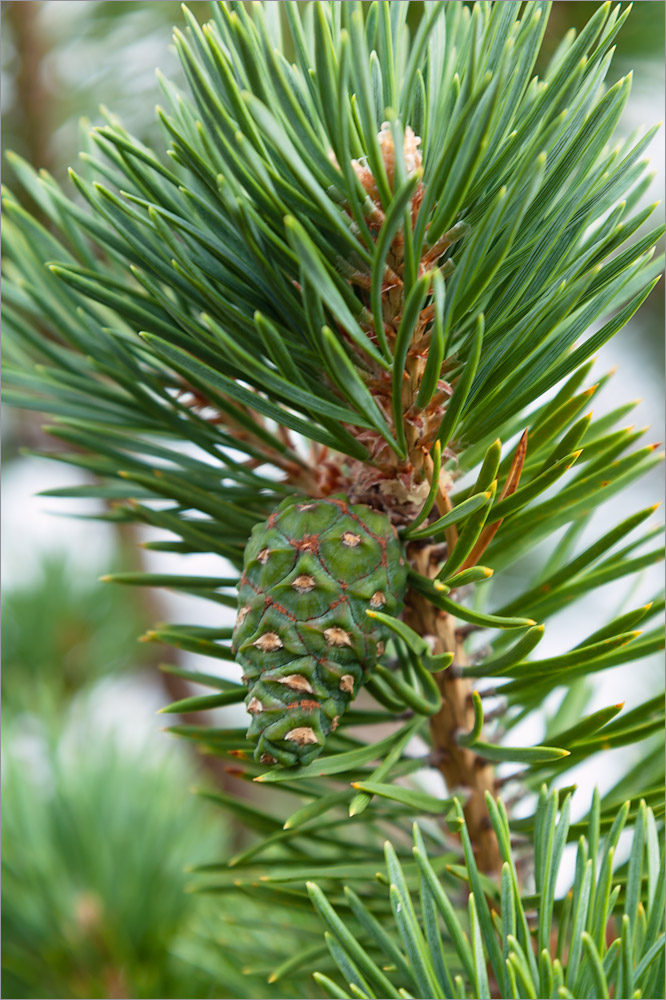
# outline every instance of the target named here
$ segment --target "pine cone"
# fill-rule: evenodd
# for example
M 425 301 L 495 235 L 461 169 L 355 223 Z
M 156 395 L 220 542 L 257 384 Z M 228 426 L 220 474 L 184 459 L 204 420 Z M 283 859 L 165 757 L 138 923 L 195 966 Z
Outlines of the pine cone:
M 253 718 L 247 737 L 256 744 L 255 758 L 265 763 L 297 764 L 311 762 L 321 751 L 327 737 L 384 651 L 385 629 L 364 613 L 368 608 L 392 614 L 399 612 L 406 586 L 407 568 L 395 530 L 386 515 L 363 505 L 350 505 L 345 495 L 334 495 L 325 499 L 287 498 L 265 522 L 256 526 L 245 550 L 244 570 L 239 586 L 239 610 L 232 643 L 249 687 L 246 705 Z

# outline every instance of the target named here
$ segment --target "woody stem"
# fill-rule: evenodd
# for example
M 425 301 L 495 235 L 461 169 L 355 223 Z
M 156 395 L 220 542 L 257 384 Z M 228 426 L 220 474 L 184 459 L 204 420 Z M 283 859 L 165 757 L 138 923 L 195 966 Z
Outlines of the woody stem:
M 466 655 L 462 643 L 456 636 L 454 619 L 447 613 L 436 608 L 422 595 L 410 590 L 406 598 L 405 619 L 420 635 L 432 637 L 434 653 L 454 652 L 454 660 L 451 667 L 435 675 L 442 697 L 442 706 L 439 712 L 431 718 L 430 727 L 434 753 L 434 762 L 442 774 L 450 793 L 460 793 L 465 800 L 464 809 L 467 827 L 479 867 L 484 872 L 499 872 L 502 862 L 496 837 L 489 818 L 485 800 L 485 792 L 494 793 L 494 771 L 491 765 L 477 756 L 472 749 L 459 745 L 456 737 L 460 732 L 472 730 L 474 720 L 474 712 L 471 699 L 472 685 L 468 679 L 460 676 L 457 669 L 466 663 Z M 430 560 L 430 547 L 419 548 L 411 545 L 408 554 L 411 567 L 424 576 L 433 577 L 438 566 Z

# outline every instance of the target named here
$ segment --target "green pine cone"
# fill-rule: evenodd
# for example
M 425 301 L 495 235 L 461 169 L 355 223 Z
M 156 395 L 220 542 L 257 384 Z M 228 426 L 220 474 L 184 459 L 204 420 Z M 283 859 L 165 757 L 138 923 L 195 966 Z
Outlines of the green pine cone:
M 291 497 L 282 502 L 266 522 L 255 526 L 245 551 L 244 571 L 239 585 L 239 608 L 232 646 L 248 683 L 247 709 L 253 716 L 247 738 L 256 744 L 254 758 L 264 763 L 305 764 L 317 757 L 330 733 L 383 652 L 386 629 L 365 613 L 368 608 L 392 614 L 399 612 L 406 586 L 407 567 L 397 535 L 387 516 L 364 505 L 351 505 L 342 494 L 322 499 Z

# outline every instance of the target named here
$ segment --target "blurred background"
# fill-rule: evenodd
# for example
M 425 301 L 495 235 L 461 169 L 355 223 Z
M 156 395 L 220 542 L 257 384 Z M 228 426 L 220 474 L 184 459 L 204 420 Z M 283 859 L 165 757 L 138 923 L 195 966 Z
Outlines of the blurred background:
M 103 573 L 141 569 L 177 573 L 181 557 L 140 549 L 150 531 L 94 521 L 90 504 L 39 496 L 41 491 L 82 482 L 84 473 L 30 453 L 50 448 L 37 413 L 5 411 L 3 425 L 3 750 L 3 997 L 264 997 L 266 988 L 224 958 L 225 899 L 186 894 L 186 866 L 216 859 L 234 847 L 239 836 L 209 800 L 189 794 L 193 786 L 238 794 L 240 782 L 160 729 L 172 718 L 155 716 L 160 706 L 193 692 L 178 676 L 159 669 L 164 663 L 211 671 L 210 661 L 136 640 L 156 620 L 224 625 L 226 609 L 163 592 L 152 593 L 97 582 Z M 101 121 L 100 104 L 112 110 L 139 139 L 164 147 L 153 109 L 160 98 L 154 68 L 185 85 L 170 43 L 171 26 L 183 22 L 179 2 L 102 0 L 16 0 L 2 3 L 2 143 L 65 182 L 67 166 L 76 162 L 80 130 Z M 651 425 L 647 441 L 663 440 L 663 283 L 629 326 L 599 354 L 596 373 L 618 366 L 597 407 L 608 411 L 627 399 L 642 398 L 631 419 L 637 426 Z M 633 68 L 633 91 L 621 127 L 624 135 L 664 117 L 664 4 L 640 0 L 619 37 L 610 83 Z M 620 667 L 601 676 L 591 708 L 625 699 L 629 709 L 653 693 L 662 664 L 648 659 L 633 665 L 630 691 Z M 630 594 L 622 583 L 601 590 L 566 620 L 566 639 L 583 637 L 597 611 L 652 597 L 660 582 L 658 571 L 641 579 Z M 603 509 L 594 533 L 664 495 L 661 473 L 654 473 Z M 567 28 L 584 24 L 597 3 L 559 1 L 554 4 L 544 50 L 547 57 Z M 646 200 L 661 199 L 664 183 L 663 135 L 657 137 L 650 152 L 656 177 Z M 601 774 L 571 775 L 585 788 L 595 779 L 608 788 L 616 778 L 610 755 Z M 219 574 L 218 559 L 190 555 L 187 571 Z M 209 17 L 208 3 L 193 2 L 189 7 L 201 22 Z M 561 650 L 563 629 L 551 628 L 547 642 Z M 11 168 L 3 163 L 3 181 L 12 188 Z

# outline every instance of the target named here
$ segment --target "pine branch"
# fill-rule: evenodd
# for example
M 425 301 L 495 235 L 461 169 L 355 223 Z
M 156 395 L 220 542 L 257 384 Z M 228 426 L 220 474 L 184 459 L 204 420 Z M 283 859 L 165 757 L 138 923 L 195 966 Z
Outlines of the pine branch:
M 494 778 L 492 765 L 478 757 L 473 750 L 459 743 L 458 737 L 473 728 L 474 718 L 471 682 L 459 674 L 466 663 L 464 644 L 456 636 L 453 621 L 449 615 L 443 614 L 427 600 L 416 594 L 408 598 L 406 618 L 419 635 L 429 638 L 432 645 L 431 652 L 437 655 L 450 651 L 454 653 L 451 669 L 435 675 L 442 697 L 442 708 L 430 721 L 433 748 L 432 759 L 443 775 L 448 789 L 455 793 L 459 788 L 465 792 L 465 814 L 479 864 L 483 871 L 498 871 L 501 863 L 497 841 L 489 822 L 485 801 L 485 792 L 494 792 Z M 430 549 L 426 547 L 416 552 L 413 557 L 418 572 L 425 577 L 431 577 L 437 569 L 438 561 L 432 562 Z
M 237 778 L 271 784 L 306 801 L 282 817 L 252 814 L 288 870 L 312 871 L 317 859 L 305 839 L 294 836 L 306 811 L 332 862 L 341 812 L 354 836 L 363 878 L 377 862 L 375 821 L 401 831 L 414 808 L 432 811 L 418 772 L 436 767 L 447 781 L 436 808 L 459 790 L 480 868 L 498 870 L 497 830 L 488 826 L 485 792 L 494 792 L 493 763 L 518 765 L 512 777 L 528 789 L 603 749 L 652 739 L 659 719 L 585 715 L 586 699 L 563 701 L 556 724 L 537 746 L 511 746 L 505 741 L 517 722 L 593 673 L 652 654 L 664 644 L 657 630 L 636 634 L 642 615 L 628 610 L 594 626 L 584 643 L 533 659 L 546 620 L 584 594 L 650 566 L 662 553 L 646 549 L 653 528 L 635 533 L 654 508 L 627 517 L 581 551 L 579 537 L 595 511 L 660 461 L 653 444 L 633 448 L 641 434 L 617 426 L 628 407 L 599 418 L 585 412 L 601 381 L 587 386 L 591 357 L 632 318 L 659 278 L 663 261 L 652 257 L 661 226 L 637 238 L 652 210 L 638 208 L 647 181 L 643 154 L 653 131 L 612 148 L 613 134 L 629 94 L 630 78 L 604 88 L 613 43 L 628 11 L 602 4 L 579 35 L 565 37 L 540 80 L 533 72 L 547 23 L 548 4 L 432 4 L 410 33 L 405 3 L 285 5 L 282 26 L 272 5 L 215 5 L 212 22 L 202 28 L 190 14 L 174 38 L 192 96 L 161 80 L 170 110 L 160 110 L 169 156 L 142 146 L 113 119 L 93 132 L 68 197 L 51 178 L 12 156 L 18 178 L 48 218 L 48 230 L 5 193 L 5 400 L 49 414 L 63 450 L 47 454 L 91 472 L 88 494 L 114 503 L 109 518 L 158 526 L 165 535 L 147 545 L 157 551 L 213 553 L 222 560 L 216 577 L 146 576 L 145 585 L 165 585 L 230 608 L 247 586 L 285 619 L 235 645 L 194 625 L 156 628 L 149 638 L 244 665 L 257 653 L 298 657 L 273 705 L 242 684 L 215 688 L 196 707 L 234 703 L 242 692 L 255 720 L 267 707 L 281 726 L 282 763 L 294 764 L 297 746 L 323 753 L 303 766 L 269 770 L 256 758 L 257 729 L 181 725 L 173 731 L 223 759 Z M 283 535 L 294 552 L 311 502 L 324 520 L 334 505 L 357 522 L 344 528 L 349 539 L 398 547 L 410 570 L 404 612 L 400 611 L 404 573 L 361 594 L 353 564 L 325 556 L 325 581 L 290 564 L 281 576 L 259 570 L 262 538 L 297 496 L 304 518 Z M 324 611 L 349 614 L 303 641 L 296 627 L 310 579 L 335 590 Z M 506 571 L 562 526 L 567 532 L 541 574 L 521 570 L 521 594 L 507 602 L 502 586 Z M 312 673 L 323 659 L 354 664 L 334 681 Z M 651 794 L 664 774 L 656 767 L 631 792 Z M 369 603 L 389 599 L 395 604 L 388 622 Z M 327 529 L 316 520 L 306 533 L 316 548 Z M 525 973 L 517 949 L 505 985 Z M 289 726 L 289 712 L 311 713 L 315 722 Z M 342 714 L 345 698 L 363 685 L 362 700 Z M 236 634 L 251 602 L 244 594 Z
M 366 997 L 499 996 L 569 997 L 625 995 L 656 996 L 663 952 L 663 851 L 660 863 L 654 816 L 642 801 L 628 865 L 614 869 L 613 856 L 627 816 L 628 805 L 619 812 L 597 858 L 600 831 L 597 811 L 578 842 L 574 884 L 562 898 L 556 898 L 556 883 L 569 828 L 569 800 L 542 790 L 537 813 L 536 895 L 528 898 L 521 894 L 504 805 L 488 797 L 491 820 L 502 854 L 501 881 L 492 882 L 482 876 L 474 862 L 469 835 L 464 824 L 465 866 L 455 866 L 456 873 L 470 889 L 467 920 L 441 882 L 429 858 L 421 830 L 415 825 L 413 854 L 417 861 L 418 881 L 388 842 L 385 853 L 392 912 L 390 922 L 381 927 L 350 888 L 334 907 L 319 887 L 311 881 L 307 891 L 327 931 L 326 939 L 331 956 L 344 981 L 345 989 L 320 971 L 313 976 L 330 996 L 352 999 L 361 987 Z M 413 902 L 419 892 L 420 918 Z M 560 917 L 558 933 L 553 923 L 556 912 Z M 448 933 L 440 934 L 440 916 Z

